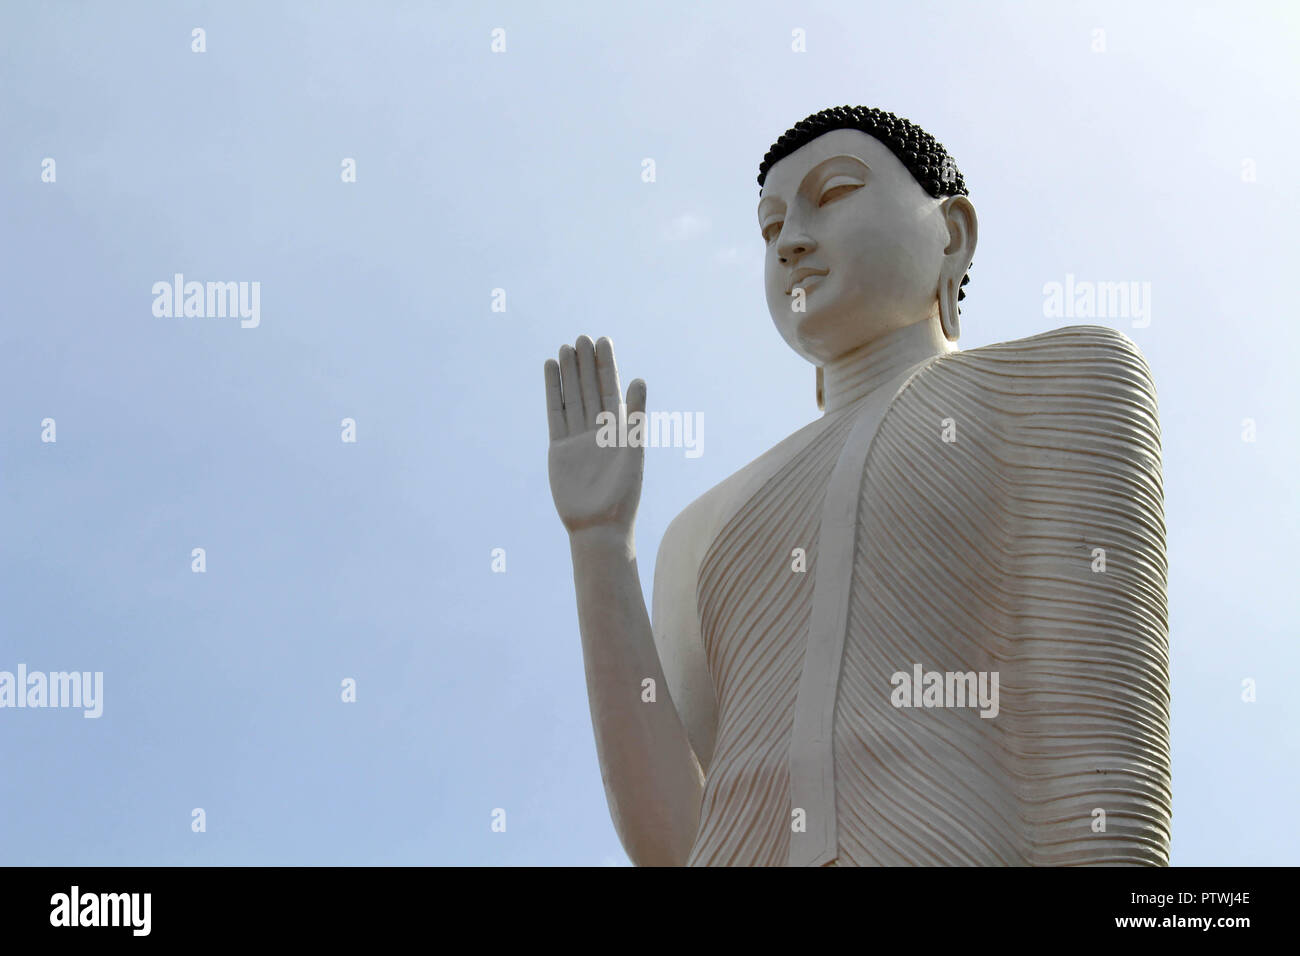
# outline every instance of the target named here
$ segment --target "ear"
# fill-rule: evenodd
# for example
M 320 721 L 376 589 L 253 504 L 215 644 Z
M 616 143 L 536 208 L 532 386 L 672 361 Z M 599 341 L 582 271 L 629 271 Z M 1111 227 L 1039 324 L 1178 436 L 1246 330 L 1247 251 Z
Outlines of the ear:
M 946 337 L 955 342 L 960 332 L 958 304 L 961 284 L 972 262 L 977 241 L 978 226 L 974 206 L 966 196 L 957 195 L 944 200 L 942 208 L 949 239 L 944 251 L 937 291 L 941 324 Z

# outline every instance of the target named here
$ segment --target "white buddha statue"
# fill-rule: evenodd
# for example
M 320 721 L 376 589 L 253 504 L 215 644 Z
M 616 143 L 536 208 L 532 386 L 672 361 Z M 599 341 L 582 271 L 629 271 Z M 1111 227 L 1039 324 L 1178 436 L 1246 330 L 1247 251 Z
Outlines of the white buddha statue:
M 766 292 L 772 318 L 785 343 L 816 366 L 821 415 L 684 508 L 663 536 L 654 573 L 653 627 L 642 598 L 633 535 L 645 447 L 603 447 L 595 440 L 600 412 L 645 413 L 645 382 L 621 391 L 611 343 L 582 336 L 546 364 L 552 492 L 570 539 L 590 704 L 608 802 L 623 846 L 638 865 L 1005 865 L 1168 864 L 1171 813 L 1166 569 L 1157 406 L 1149 369 L 1129 338 L 1105 327 L 1075 326 L 969 351 L 958 350 L 959 302 L 976 245 L 978 223 L 962 177 L 942 146 L 912 123 L 879 110 L 843 107 L 812 115 L 781 137 L 761 164 L 758 226 L 766 246 Z

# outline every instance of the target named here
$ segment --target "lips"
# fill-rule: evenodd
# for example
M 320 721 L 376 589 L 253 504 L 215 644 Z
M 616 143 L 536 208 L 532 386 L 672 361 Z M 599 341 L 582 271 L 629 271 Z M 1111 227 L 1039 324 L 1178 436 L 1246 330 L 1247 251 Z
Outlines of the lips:
M 824 269 L 815 269 L 806 267 L 802 267 L 794 271 L 792 275 L 791 280 L 786 290 L 786 294 L 790 295 L 795 287 L 801 283 L 807 278 L 816 276 L 818 277 L 828 275 L 828 270 Z

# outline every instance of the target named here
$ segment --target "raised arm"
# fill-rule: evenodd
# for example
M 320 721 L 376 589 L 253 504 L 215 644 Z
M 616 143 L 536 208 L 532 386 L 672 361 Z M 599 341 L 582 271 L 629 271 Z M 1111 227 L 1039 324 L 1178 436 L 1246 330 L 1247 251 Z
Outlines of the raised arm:
M 589 699 L 598 754 L 612 819 L 626 852 L 636 865 L 680 865 L 685 863 L 697 829 L 703 777 L 669 692 L 654 641 L 639 579 L 633 531 L 643 472 L 644 446 L 600 446 L 598 416 L 605 411 L 617 416 L 645 411 L 646 384 L 638 378 L 629 385 L 625 411 L 611 341 L 580 336 L 574 347 L 562 346 L 558 361 L 547 360 L 545 370 L 550 435 L 549 474 L 555 506 L 569 535 Z

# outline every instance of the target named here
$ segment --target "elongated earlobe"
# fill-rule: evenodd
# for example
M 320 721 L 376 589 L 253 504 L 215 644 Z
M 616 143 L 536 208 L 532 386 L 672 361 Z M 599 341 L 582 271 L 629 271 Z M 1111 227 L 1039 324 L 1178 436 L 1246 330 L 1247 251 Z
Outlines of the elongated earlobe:
M 945 200 L 943 206 L 949 241 L 944 251 L 944 260 L 940 270 L 938 296 L 942 329 L 947 339 L 956 343 L 960 332 L 959 303 L 965 296 L 963 287 L 969 280 L 968 276 L 977 242 L 978 224 L 974 207 L 965 195 L 956 195 Z
M 818 410 L 825 410 L 824 383 L 824 372 L 822 366 L 816 367 L 816 399 Z
M 959 296 L 960 286 L 958 281 L 948 276 L 943 276 L 940 281 L 939 302 L 941 327 L 947 339 L 954 342 L 958 340 L 960 331 L 959 312 Z

